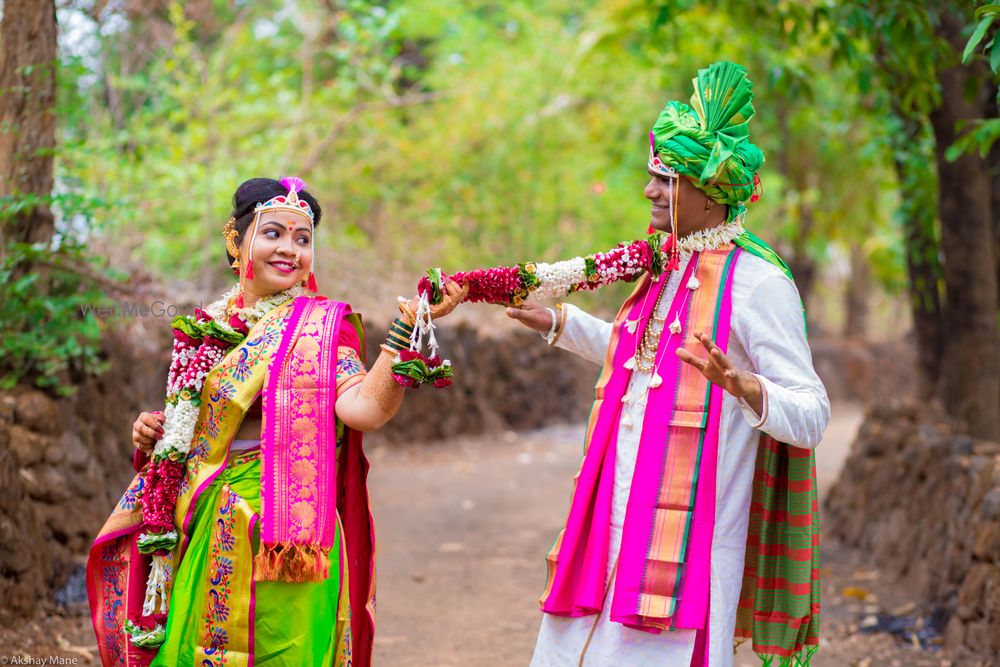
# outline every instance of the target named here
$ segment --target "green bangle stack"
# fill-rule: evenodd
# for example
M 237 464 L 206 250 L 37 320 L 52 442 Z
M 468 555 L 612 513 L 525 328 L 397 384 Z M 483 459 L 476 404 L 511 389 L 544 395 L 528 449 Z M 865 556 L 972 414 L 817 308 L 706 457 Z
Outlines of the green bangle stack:
M 396 319 L 391 325 L 385 342 L 387 346 L 397 351 L 408 350 L 410 347 L 410 338 L 414 328 L 400 319 Z

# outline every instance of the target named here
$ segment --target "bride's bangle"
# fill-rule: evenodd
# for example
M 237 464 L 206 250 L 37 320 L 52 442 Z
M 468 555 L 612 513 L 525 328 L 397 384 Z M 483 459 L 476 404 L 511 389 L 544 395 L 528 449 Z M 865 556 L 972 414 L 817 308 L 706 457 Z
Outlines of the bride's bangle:
M 384 344 L 395 350 L 400 351 L 409 349 L 410 345 L 410 339 L 413 331 L 413 327 L 404 322 L 402 319 L 396 319 L 390 326 L 390 327 Z

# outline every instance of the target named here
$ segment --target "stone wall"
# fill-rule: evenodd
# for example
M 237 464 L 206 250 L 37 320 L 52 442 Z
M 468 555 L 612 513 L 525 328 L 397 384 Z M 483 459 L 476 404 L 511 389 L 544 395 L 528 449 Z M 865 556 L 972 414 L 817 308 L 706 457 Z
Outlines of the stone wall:
M 915 348 L 912 340 L 904 339 L 873 343 L 861 339 L 818 335 L 810 338 L 810 342 L 815 370 L 825 385 L 832 402 L 846 401 L 866 403 L 881 397 L 901 398 L 914 396 L 918 381 L 915 360 Z
M 835 537 L 870 554 L 871 562 L 883 573 L 895 578 L 926 611 L 942 612 L 949 618 L 944 635 L 947 645 L 964 648 L 991 661 L 1000 661 L 1000 443 L 977 442 L 955 432 L 946 420 L 916 403 L 877 406 L 869 411 L 839 479 L 828 495 L 826 530 Z
M 169 345 L 169 332 L 145 331 L 146 322 L 134 322 L 131 329 L 107 332 L 102 342 L 102 356 L 112 363 L 104 376 L 83 380 L 72 397 L 55 398 L 41 391 L 24 386 L 0 394 L 0 616 L 29 614 L 41 597 L 62 584 L 73 567 L 79 561 L 132 475 L 129 463 L 131 423 L 141 408 L 148 409 L 161 388 L 166 371 L 166 359 L 159 351 Z

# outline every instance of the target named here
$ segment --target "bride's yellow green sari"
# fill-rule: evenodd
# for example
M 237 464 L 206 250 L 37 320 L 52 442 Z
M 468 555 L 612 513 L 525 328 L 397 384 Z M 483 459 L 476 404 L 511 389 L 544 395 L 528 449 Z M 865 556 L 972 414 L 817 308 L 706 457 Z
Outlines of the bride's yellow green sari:
M 273 309 L 253 326 L 246 339 L 211 370 L 205 380 L 200 411 L 174 518 L 181 541 L 174 557 L 165 641 L 157 651 L 135 647 L 124 631 L 126 620 L 138 624 L 152 620 L 141 615 L 150 557 L 138 553 L 135 543 L 143 516 L 136 500 L 145 486 L 141 473 L 133 480 L 92 546 L 87 571 L 88 592 L 103 665 L 162 665 L 369 665 L 374 627 L 374 536 L 366 487 L 368 464 L 361 448 L 361 435 L 334 418 L 335 398 L 363 379 L 363 329 L 346 304 L 303 295 Z M 262 446 L 248 451 L 231 451 L 230 445 L 256 399 L 262 402 Z

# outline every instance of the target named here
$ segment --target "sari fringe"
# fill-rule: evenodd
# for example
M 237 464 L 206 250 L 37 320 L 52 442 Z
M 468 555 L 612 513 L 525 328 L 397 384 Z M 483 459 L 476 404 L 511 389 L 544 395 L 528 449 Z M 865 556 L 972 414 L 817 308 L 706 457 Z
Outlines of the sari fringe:
M 254 558 L 254 580 L 259 581 L 278 581 L 295 583 L 323 581 L 329 577 L 329 559 L 327 551 L 317 544 L 277 543 L 272 545 L 263 545 Z
M 765 654 L 759 653 L 757 654 L 761 661 L 761 667 L 810 667 L 812 657 L 819 650 L 819 645 L 810 645 L 802 648 L 800 652 L 790 655 Z

